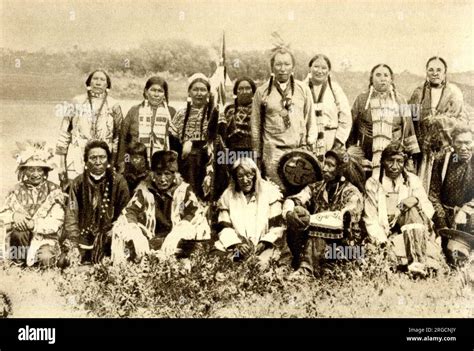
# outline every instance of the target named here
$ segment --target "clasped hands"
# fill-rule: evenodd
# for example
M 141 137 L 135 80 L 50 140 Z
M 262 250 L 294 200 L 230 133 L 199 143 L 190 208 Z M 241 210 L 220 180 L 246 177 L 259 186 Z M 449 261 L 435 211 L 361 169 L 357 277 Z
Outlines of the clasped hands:
M 255 250 L 254 251 L 254 246 L 248 243 L 241 243 L 234 245 L 230 247 L 231 251 L 233 254 L 233 258 L 236 260 L 243 260 L 251 256 L 253 252 L 257 256 L 259 255 L 268 248 L 269 248 L 273 245 L 272 244 L 268 242 L 259 242 L 255 248 Z
M 15 230 L 22 231 L 30 231 L 34 229 L 34 220 L 30 217 L 26 215 L 19 213 L 15 213 L 13 217 L 13 227 Z

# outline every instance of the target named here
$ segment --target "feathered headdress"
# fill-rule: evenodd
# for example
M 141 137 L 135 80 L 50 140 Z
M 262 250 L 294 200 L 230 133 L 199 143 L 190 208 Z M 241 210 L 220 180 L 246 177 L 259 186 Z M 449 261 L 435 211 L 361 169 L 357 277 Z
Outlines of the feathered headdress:
M 51 171 L 55 166 L 52 162 L 54 157 L 54 153 L 52 148 L 46 148 L 46 141 L 38 141 L 28 140 L 25 142 L 16 142 L 18 149 L 13 152 L 13 157 L 15 158 L 18 165 L 17 172 L 23 167 L 41 167 L 46 168 Z

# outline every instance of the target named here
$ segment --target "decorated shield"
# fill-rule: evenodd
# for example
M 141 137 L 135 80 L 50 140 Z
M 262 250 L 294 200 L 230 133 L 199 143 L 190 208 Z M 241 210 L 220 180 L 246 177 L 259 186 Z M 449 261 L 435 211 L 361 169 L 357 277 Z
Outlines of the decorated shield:
M 285 186 L 291 189 L 302 188 L 308 184 L 313 183 L 322 179 L 321 168 L 316 158 L 308 151 L 298 149 L 300 150 L 293 150 L 286 153 L 281 157 L 278 166 L 278 173 L 280 178 Z

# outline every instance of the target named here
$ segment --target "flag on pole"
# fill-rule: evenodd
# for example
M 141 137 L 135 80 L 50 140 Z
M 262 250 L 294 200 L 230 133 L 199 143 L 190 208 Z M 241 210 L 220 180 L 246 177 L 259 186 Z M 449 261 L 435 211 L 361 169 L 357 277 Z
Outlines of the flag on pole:
M 223 113 L 226 102 L 226 85 L 231 83 L 229 78 L 227 74 L 226 64 L 225 49 L 225 32 L 223 32 L 221 46 L 218 60 L 216 60 L 217 67 L 214 73 L 210 79 L 211 89 L 214 96 L 216 100 L 216 105 L 219 109 L 219 113 Z
M 211 118 L 208 128 L 214 132 L 210 133 L 212 140 L 209 140 L 208 147 L 209 162 L 206 167 L 206 176 L 203 183 L 203 189 L 206 197 L 210 194 L 211 208 L 211 217 L 216 215 L 215 206 L 215 202 L 222 191 L 219 186 L 223 177 L 225 177 L 225 167 L 218 167 L 217 162 L 217 154 L 225 148 L 225 144 L 219 131 L 221 126 L 226 126 L 226 120 L 224 112 L 226 101 L 226 84 L 233 85 L 227 74 L 225 51 L 225 32 L 223 32 L 219 56 L 216 60 L 216 70 L 209 80 L 211 87 L 211 93 L 214 99 L 216 108 L 216 118 Z M 220 179 L 219 183 L 216 179 Z

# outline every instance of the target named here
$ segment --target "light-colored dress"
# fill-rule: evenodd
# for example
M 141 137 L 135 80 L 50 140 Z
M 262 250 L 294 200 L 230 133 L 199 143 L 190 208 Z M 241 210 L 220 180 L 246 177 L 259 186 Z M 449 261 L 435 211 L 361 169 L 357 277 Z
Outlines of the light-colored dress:
M 325 154 L 325 152 L 332 149 L 336 140 L 345 145 L 349 137 L 352 125 L 351 109 L 347 98 L 344 92 L 340 86 L 336 81 L 332 80 L 330 84 L 326 83 L 318 87 L 313 87 L 313 105 L 314 112 L 320 111 L 320 116 L 316 117 L 319 132 L 323 132 L 323 136 L 321 140 L 318 139 L 316 154 L 320 156 Z M 320 103 L 317 101 L 322 89 L 324 90 Z M 303 82 L 309 85 L 309 77 Z
M 56 147 L 56 154 L 66 156 L 66 167 L 69 179 L 73 179 L 84 171 L 84 151 L 86 143 L 93 139 L 103 140 L 107 143 L 113 155 L 112 163 L 114 164 L 117 158 L 120 132 L 123 118 L 121 108 L 117 101 L 106 95 L 98 97 L 93 97 L 89 100 L 88 95 L 84 94 L 74 98 L 71 105 L 70 103 L 61 122 L 60 133 Z

